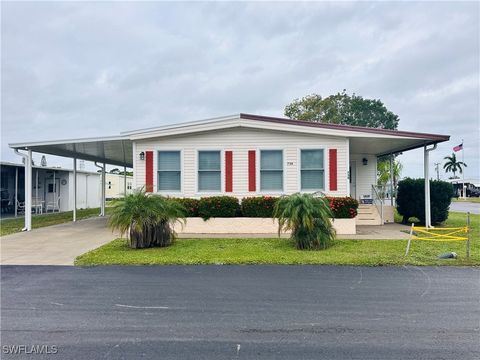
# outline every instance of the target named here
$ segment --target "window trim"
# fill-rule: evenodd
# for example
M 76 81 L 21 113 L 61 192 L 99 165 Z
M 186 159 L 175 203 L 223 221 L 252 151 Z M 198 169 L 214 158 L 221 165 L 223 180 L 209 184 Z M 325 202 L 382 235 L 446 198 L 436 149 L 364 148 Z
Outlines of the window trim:
M 184 189 L 184 148 L 157 147 L 155 148 L 156 154 L 156 159 L 154 159 L 154 172 L 156 175 L 154 178 L 154 192 L 161 194 L 176 195 L 183 195 Z M 158 177 L 159 173 L 158 164 L 159 152 L 180 152 L 180 190 L 158 190 Z
M 195 185 L 196 195 L 204 196 L 207 195 L 216 195 L 223 194 L 225 186 L 224 175 L 225 161 L 224 156 L 225 148 L 197 148 L 196 150 L 195 181 Z M 217 191 L 213 190 L 209 190 L 205 191 L 199 190 L 199 152 L 212 152 L 214 151 L 220 153 L 220 190 Z
M 325 193 L 329 187 L 328 178 L 328 172 L 329 160 L 326 155 L 328 152 L 328 148 L 320 146 L 302 146 L 297 149 L 297 176 L 298 192 L 303 193 L 314 193 L 319 191 Z M 301 163 L 301 154 L 302 150 L 323 150 L 323 160 L 324 182 L 324 189 L 302 189 L 301 180 L 301 170 L 302 172 Z
M 256 151 L 256 183 L 257 193 L 263 194 L 267 194 L 280 195 L 285 194 L 287 166 L 286 165 L 287 163 L 285 153 L 286 153 L 285 148 L 279 147 L 259 147 Z M 282 151 L 282 190 L 261 190 L 261 151 Z

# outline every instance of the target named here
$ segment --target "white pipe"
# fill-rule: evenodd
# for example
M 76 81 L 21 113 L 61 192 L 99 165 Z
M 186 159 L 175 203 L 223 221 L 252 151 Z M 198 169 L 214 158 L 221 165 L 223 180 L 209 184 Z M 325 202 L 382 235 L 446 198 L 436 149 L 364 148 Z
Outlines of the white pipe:
M 75 158 L 73 158 L 73 186 L 74 190 L 73 199 L 73 222 L 76 222 L 77 212 L 76 214 L 77 206 L 77 159 Z
M 431 221 L 430 190 L 429 167 L 429 152 L 434 150 L 437 148 L 437 144 L 434 144 L 432 148 L 428 149 L 426 144 L 424 147 L 424 174 L 425 180 L 424 178 L 425 184 L 425 227 L 429 228 L 432 227 Z
M 32 198 L 31 200 L 32 190 L 32 180 L 31 165 L 32 151 L 30 150 L 27 151 L 27 154 L 20 153 L 17 149 L 13 149 L 15 153 L 23 158 L 25 162 L 25 179 L 24 183 L 25 187 L 25 208 L 24 227 L 21 231 L 31 231 L 31 206 Z

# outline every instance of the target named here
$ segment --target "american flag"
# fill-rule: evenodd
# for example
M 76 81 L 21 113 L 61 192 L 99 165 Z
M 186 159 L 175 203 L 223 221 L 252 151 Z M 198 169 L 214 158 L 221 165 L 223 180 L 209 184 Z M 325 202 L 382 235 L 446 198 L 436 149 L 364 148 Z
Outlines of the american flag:
M 461 143 L 461 144 L 454 147 L 453 150 L 455 152 L 457 152 L 463 149 L 463 143 Z

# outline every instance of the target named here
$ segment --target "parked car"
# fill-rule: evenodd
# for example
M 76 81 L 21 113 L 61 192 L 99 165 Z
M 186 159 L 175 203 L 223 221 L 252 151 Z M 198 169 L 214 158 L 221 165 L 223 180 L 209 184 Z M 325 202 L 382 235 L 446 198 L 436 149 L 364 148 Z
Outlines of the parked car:
M 467 197 L 480 197 L 480 190 L 476 189 L 467 189 L 466 192 Z

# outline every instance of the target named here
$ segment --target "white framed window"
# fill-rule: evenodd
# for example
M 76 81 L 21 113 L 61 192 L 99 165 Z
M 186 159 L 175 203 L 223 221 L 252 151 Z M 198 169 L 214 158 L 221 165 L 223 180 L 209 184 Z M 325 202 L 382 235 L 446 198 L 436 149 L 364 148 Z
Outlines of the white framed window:
M 221 192 L 221 151 L 213 150 L 206 151 L 198 151 L 198 192 Z
M 302 149 L 300 152 L 300 164 L 300 182 L 302 191 L 316 191 L 325 189 L 325 182 L 324 159 L 324 149 Z
M 157 180 L 157 188 L 159 192 L 173 191 L 177 192 L 181 191 L 181 151 L 158 151 L 158 166 L 157 171 L 158 175 Z
M 283 150 L 260 150 L 260 191 L 283 191 Z

